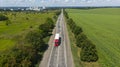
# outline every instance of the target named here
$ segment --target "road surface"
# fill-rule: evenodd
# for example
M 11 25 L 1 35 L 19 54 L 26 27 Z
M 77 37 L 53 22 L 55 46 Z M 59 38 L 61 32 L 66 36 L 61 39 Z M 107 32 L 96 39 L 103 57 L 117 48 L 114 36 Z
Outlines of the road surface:
M 69 40 L 67 29 L 66 24 L 64 19 L 63 10 L 62 10 L 60 15 L 59 15 L 58 19 L 56 23 L 56 27 L 53 33 L 55 35 L 57 33 L 59 33 L 61 38 L 61 42 L 59 46 L 58 47 L 54 47 L 54 36 L 51 37 L 49 44 L 52 44 L 50 46 L 44 55 L 43 59 L 40 64 L 39 67 L 74 67 L 74 66 L 71 50 Z

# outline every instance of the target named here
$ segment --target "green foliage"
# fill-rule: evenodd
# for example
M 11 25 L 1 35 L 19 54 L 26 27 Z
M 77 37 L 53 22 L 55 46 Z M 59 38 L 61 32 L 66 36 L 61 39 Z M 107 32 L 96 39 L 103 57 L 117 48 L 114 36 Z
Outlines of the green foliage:
M 43 42 L 43 36 L 41 32 L 39 31 L 31 31 L 27 34 L 26 38 L 28 43 L 29 42 L 31 44 L 34 49 L 36 49 L 36 51 L 42 51 L 41 48 L 44 47 L 42 46 L 46 44 Z
M 10 20 L 6 20 L 6 24 L 7 26 L 11 24 L 11 21 Z
M 56 9 L 55 14 L 53 17 L 55 21 L 56 21 L 61 12 L 61 10 L 57 10 Z
M 46 24 L 50 25 L 48 27 L 51 29 L 53 29 L 55 25 L 54 24 L 54 20 L 53 22 L 52 18 L 47 18 L 46 23 Z
M 86 40 L 85 40 L 83 44 L 82 49 L 80 55 L 81 56 L 80 59 L 85 62 L 96 62 L 98 59 L 97 51 L 95 45 L 90 42 L 92 41 Z
M 83 32 L 81 27 L 78 26 L 77 25 L 73 31 L 73 33 L 77 36 L 79 34 Z
M 79 47 L 85 46 L 83 45 L 87 38 L 86 35 L 85 35 L 82 33 L 80 34 L 76 37 L 76 45 Z
M 59 10 L 55 12 L 55 15 L 58 16 L 60 15 L 61 11 L 62 10 Z
M 28 16 L 27 18 L 26 16 L 26 20 L 29 20 Z
M 64 15 L 68 20 L 69 18 L 68 14 L 65 10 L 65 9 L 63 11 L 64 13 Z
M 47 49 L 48 45 L 46 44 L 45 43 L 43 39 L 48 36 L 47 34 L 44 38 L 43 34 L 44 36 L 44 32 L 43 31 L 47 29 L 42 29 L 42 32 L 41 29 L 37 29 L 39 30 L 32 30 L 27 33 L 25 39 L 24 38 L 25 42 L 24 43 L 26 42 L 32 45 L 28 46 L 21 45 L 17 47 L 14 47 L 10 52 L 11 54 L 8 53 L 7 55 L 1 55 L 0 58 L 5 58 L 0 61 L 1 65 L 0 66 L 4 67 L 8 66 L 9 67 L 35 67 L 34 65 L 39 61 L 42 59 L 43 52 Z M 49 23 L 53 22 L 49 19 L 47 19 L 47 20 L 49 24 L 50 25 L 52 25 Z M 47 27 L 51 27 L 49 28 L 48 29 L 54 28 L 50 26 Z
M 75 35 L 76 36 L 81 33 L 83 32 L 81 27 L 77 26 L 74 21 L 70 18 L 70 19 L 67 20 L 67 22 L 70 27 L 72 31 Z
M 78 47 L 82 47 L 80 54 L 80 57 L 81 61 L 88 62 L 96 62 L 98 59 L 97 51 L 95 45 L 89 41 L 87 37 L 85 37 L 87 36 L 82 33 L 83 32 L 82 28 L 76 25 L 74 21 L 70 18 L 70 20 L 67 16 L 69 15 L 65 16 L 67 19 L 67 24 L 70 26 L 71 30 L 74 34 L 76 38 L 76 43 Z M 66 13 L 65 10 L 64 12 Z
M 52 30 L 54 27 L 55 26 L 53 20 L 51 18 L 47 18 L 46 22 L 45 23 L 40 25 L 39 28 L 39 29 L 43 31 L 44 34 L 43 35 L 45 38 L 46 36 L 51 34 Z
M 70 19 L 67 20 L 67 22 L 71 28 L 71 29 L 73 33 L 74 28 L 75 30 L 76 25 L 74 21 L 70 18 Z
M 70 19 L 67 19 L 67 22 L 69 25 L 73 23 L 73 19 L 72 18 L 68 18 Z
M 8 17 L 5 16 L 0 14 L 0 21 L 8 20 Z
M 33 28 L 33 26 L 30 26 L 30 28 Z
M 10 19 L 8 19 L 10 22 L 7 27 L 6 22 L 8 20 L 2 21 L 0 21 L 0 44 L 1 48 L 0 46 L 0 51 L 8 50 L 12 48 L 12 47 L 16 45 L 16 43 L 18 40 L 18 38 L 14 39 L 16 38 L 13 38 L 19 35 L 23 35 L 22 37 L 18 37 L 20 38 L 25 37 L 25 34 L 32 29 L 35 30 L 33 29 L 38 29 L 39 25 L 40 25 L 46 22 L 46 20 L 49 16 L 51 19 L 54 15 L 54 13 L 52 12 L 48 14 L 45 13 L 43 14 L 40 13 L 34 14 L 30 11 L 29 10 L 26 15 L 26 12 L 17 12 L 11 11 L 13 12 L 5 11 L 4 12 L 0 12 L 0 14 L 2 14 L 8 17 Z M 8 41 L 12 41 L 14 43 L 12 43 Z M 5 42 L 4 40 L 9 40 Z M 16 14 L 16 16 L 12 15 L 15 14 Z M 27 21 L 26 18 L 29 18 Z M 23 42 L 22 40 L 20 43 Z
M 31 13 L 25 14 L 24 12 L 5 12 L 6 14 L 10 19 L 5 21 L 0 21 L 1 22 L 6 22 L 6 25 L 10 25 L 11 24 L 11 26 L 5 26 L 5 24 L 4 23 L 0 23 L 0 28 L 3 28 L 0 31 L 0 43 L 1 47 L 0 49 L 3 50 L 4 48 L 4 52 L 0 51 L 0 67 L 35 67 L 35 63 L 36 65 L 42 58 L 44 52 L 47 48 L 48 46 L 44 41 L 43 39 L 47 37 L 49 36 L 47 35 L 44 36 L 44 32 L 45 30 L 41 28 L 42 29 L 38 29 L 38 25 L 39 27 L 42 23 L 44 27 L 44 24 L 48 26 L 48 29 L 50 33 L 54 27 L 54 23 L 52 19 L 50 18 L 46 18 L 48 17 L 52 17 L 53 15 L 52 13 L 46 14 L 41 14 L 39 13 L 35 14 L 34 12 L 34 14 L 30 12 Z M 30 22 L 28 23 L 25 22 Z M 15 15 L 13 14 L 15 13 Z M 12 22 L 12 24 L 10 23 Z
M 38 52 L 31 47 L 26 46 L 28 47 L 25 46 L 20 46 L 15 48 L 14 48 L 10 51 L 8 52 L 10 53 L 7 53 L 1 56 L 0 59 L 2 59 L 2 61 L 0 61 L 1 65 L 0 66 L 4 67 L 8 67 L 6 66 L 11 67 L 35 67 L 33 66 L 37 63 L 38 59 L 40 59 L 41 56 L 37 53 Z

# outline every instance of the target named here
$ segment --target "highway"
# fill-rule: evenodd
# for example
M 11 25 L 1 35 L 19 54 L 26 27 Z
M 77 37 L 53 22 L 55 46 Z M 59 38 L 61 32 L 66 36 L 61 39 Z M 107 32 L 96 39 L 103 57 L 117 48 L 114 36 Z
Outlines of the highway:
M 67 28 L 64 17 L 63 12 L 63 10 L 61 10 L 61 14 L 60 14 L 56 23 L 56 28 L 55 26 L 54 33 L 53 34 L 55 35 L 51 36 L 50 41 L 49 45 L 50 43 L 50 45 L 48 49 L 45 53 L 43 59 L 40 64 L 39 67 L 74 67 L 74 64 L 71 51 L 69 39 Z M 61 42 L 59 46 L 57 47 L 54 46 L 54 38 L 56 33 L 59 33 L 60 34 Z
M 53 46 L 51 51 L 51 54 L 49 60 L 48 67 L 67 67 L 67 65 L 66 58 L 67 60 L 66 56 L 66 52 L 65 43 L 64 34 L 64 30 L 63 17 L 63 11 L 58 18 L 58 20 L 56 24 L 56 33 L 59 33 L 61 38 L 61 42 L 59 46 L 58 47 L 54 47 L 54 43 L 53 42 Z

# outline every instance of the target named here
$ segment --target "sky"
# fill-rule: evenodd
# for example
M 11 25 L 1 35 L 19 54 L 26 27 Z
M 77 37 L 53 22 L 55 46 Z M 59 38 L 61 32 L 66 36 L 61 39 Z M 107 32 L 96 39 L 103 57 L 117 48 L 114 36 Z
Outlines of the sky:
M 13 6 L 17 7 L 18 6 L 22 6 L 26 7 L 31 6 L 37 7 L 38 6 L 120 6 L 120 0 L 0 0 L 0 7 L 8 7 Z

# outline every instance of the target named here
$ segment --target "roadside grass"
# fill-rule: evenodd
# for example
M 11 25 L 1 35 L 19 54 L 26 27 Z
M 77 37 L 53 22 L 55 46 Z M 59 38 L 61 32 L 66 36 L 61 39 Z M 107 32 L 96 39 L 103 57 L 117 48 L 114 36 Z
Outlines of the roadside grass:
M 32 29 L 36 29 L 40 26 L 38 25 L 45 23 L 46 19 L 49 17 L 53 18 L 54 14 L 55 13 L 37 13 L 31 12 L 33 13 L 29 12 L 31 13 L 21 12 L 8 12 L 6 13 L 2 13 L 5 14 L 8 18 L 9 16 L 9 21 L 10 19 L 11 24 L 7 26 L 6 23 L 6 21 L 0 21 L 0 51 L 8 50 L 9 49 L 15 46 L 16 43 L 18 39 L 17 36 L 23 36 L 29 31 Z M 14 15 L 15 14 L 17 15 Z
M 69 35 L 71 48 L 74 61 L 75 65 L 75 67 L 83 67 L 81 63 L 79 55 L 78 56 L 79 50 L 78 52 L 79 48 L 75 45 L 75 39 L 74 35 L 71 31 L 68 25 L 67 26 Z
M 76 24 L 82 27 L 84 32 L 87 36 L 96 46 L 98 53 L 99 57 L 99 61 L 97 62 L 100 64 L 98 64 L 96 63 L 97 66 L 105 67 L 119 67 L 120 65 L 120 48 L 119 50 L 120 46 L 120 29 L 119 31 L 120 27 L 120 12 L 119 14 L 120 9 L 118 8 L 102 8 L 98 9 L 91 9 L 87 10 L 73 9 L 69 9 L 67 10 L 70 17 L 74 19 L 73 20 L 77 23 Z M 95 67 L 96 67 L 96 66 L 92 66 Z M 76 50 L 75 48 L 74 50 Z M 86 64 L 85 62 L 84 64 Z
M 7 47 L 12 48 L 14 46 L 15 42 L 13 40 L 7 39 L 0 39 L 0 51 L 4 51 L 6 48 Z

